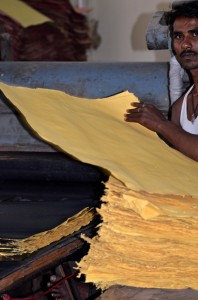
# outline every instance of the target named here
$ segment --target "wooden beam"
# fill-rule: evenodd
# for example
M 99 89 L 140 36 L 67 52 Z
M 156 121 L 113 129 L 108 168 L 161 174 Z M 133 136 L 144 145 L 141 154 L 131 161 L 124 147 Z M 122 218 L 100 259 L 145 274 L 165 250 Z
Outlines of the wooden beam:
M 21 263 L 20 267 L 15 269 L 11 273 L 0 279 L 0 293 L 5 292 L 4 293 L 12 288 L 14 288 L 29 278 L 32 277 L 43 270 L 49 268 L 54 265 L 59 263 L 59 262 L 67 257 L 76 251 L 83 246 L 84 242 L 78 237 L 68 239 L 64 240 L 56 245 L 50 247 L 46 247 L 45 251 L 42 251 L 37 254 L 33 255 L 26 259 Z

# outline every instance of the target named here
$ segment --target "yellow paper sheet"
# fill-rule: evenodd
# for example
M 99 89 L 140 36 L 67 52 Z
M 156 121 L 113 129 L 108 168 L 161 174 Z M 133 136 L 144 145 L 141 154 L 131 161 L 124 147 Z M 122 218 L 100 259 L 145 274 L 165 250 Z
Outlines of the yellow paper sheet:
M 108 98 L 93 100 L 74 97 L 60 91 L 44 89 L 35 89 L 10 86 L 0 82 L 0 88 L 6 96 L 23 115 L 27 122 L 35 132 L 43 139 L 53 144 L 63 151 L 84 162 L 98 166 L 107 170 L 108 172 L 121 181 L 129 188 L 135 191 L 145 191 L 149 193 L 184 195 L 190 195 L 198 199 L 198 187 L 197 182 L 198 164 L 167 145 L 154 133 L 137 124 L 128 123 L 124 121 L 123 115 L 130 106 L 130 102 L 138 101 L 136 97 L 127 91 Z
M 25 3 L 24 3 L 19 0 L 1 0 L 0 3 L 0 10 L 15 20 L 19 23 L 24 27 L 28 27 L 28 26 L 40 24 L 46 22 L 52 22 L 52 20 L 46 16 L 37 11 L 30 6 Z

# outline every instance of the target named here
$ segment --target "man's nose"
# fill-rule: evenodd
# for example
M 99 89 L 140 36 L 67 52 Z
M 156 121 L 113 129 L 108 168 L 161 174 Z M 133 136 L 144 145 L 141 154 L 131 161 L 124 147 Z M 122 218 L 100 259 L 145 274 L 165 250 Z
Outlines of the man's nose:
M 192 42 L 190 36 L 185 36 L 182 43 L 182 48 L 185 49 L 191 49 L 192 47 Z

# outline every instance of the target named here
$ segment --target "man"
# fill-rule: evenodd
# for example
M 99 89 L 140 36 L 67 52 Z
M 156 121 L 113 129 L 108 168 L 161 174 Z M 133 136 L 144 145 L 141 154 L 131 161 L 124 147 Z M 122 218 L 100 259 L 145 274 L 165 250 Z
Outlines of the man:
M 198 161 L 198 85 L 198 1 L 185 1 L 168 13 L 167 21 L 170 28 L 170 35 L 171 33 L 173 51 L 176 58 L 180 64 L 192 77 L 194 83 L 190 88 L 187 93 L 178 99 L 171 108 L 171 120 L 166 119 L 158 109 L 151 104 L 139 103 L 132 103 L 133 109 L 128 109 L 125 115 L 125 121 L 138 123 L 153 131 L 157 132 L 161 136 L 176 149 L 194 160 Z

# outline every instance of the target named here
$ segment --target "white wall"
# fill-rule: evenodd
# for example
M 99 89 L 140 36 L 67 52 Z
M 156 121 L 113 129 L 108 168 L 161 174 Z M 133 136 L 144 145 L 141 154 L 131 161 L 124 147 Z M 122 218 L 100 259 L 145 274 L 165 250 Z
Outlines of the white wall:
M 144 62 L 149 61 L 149 62 L 160 61 L 169 61 L 169 50 L 148 50 L 146 43 L 146 34 L 147 26 L 153 14 L 157 11 L 169 10 L 171 1 L 149 0 L 84 0 L 94 10 L 88 15 L 90 19 L 93 17 L 99 21 L 99 26 L 98 31 L 102 39 L 101 43 L 97 50 L 93 50 L 90 52 L 89 59 L 91 61 L 107 62 L 108 61 L 136 62 L 140 61 Z

